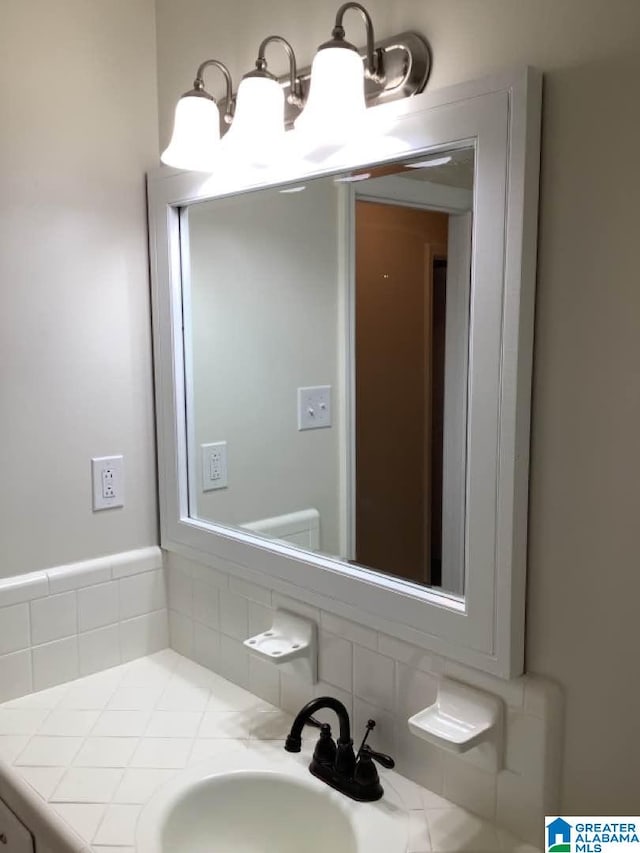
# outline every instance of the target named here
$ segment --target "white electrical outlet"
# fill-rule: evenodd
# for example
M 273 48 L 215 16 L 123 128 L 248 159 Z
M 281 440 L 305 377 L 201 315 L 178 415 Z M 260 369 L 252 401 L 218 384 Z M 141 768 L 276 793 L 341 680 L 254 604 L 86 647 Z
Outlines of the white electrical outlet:
M 331 427 L 331 386 L 298 387 L 298 431 Z
M 123 456 L 92 458 L 93 510 L 96 511 L 124 506 L 124 485 Z
M 228 486 L 227 460 L 227 444 L 225 440 L 220 442 L 201 444 L 202 474 L 202 488 L 203 492 L 225 488 Z

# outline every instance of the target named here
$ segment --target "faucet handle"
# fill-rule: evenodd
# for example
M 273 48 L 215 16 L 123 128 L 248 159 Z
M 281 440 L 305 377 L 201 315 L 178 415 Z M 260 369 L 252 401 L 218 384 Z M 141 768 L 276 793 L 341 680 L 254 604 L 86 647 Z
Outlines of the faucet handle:
M 395 766 L 395 762 L 393 758 L 386 754 L 372 750 L 368 745 L 363 745 L 360 750 L 359 757 L 364 758 L 373 759 L 386 769 L 393 769 Z
M 314 717 L 310 716 L 305 720 L 305 724 L 316 728 L 321 729 L 323 725 L 327 725 L 322 723 Z

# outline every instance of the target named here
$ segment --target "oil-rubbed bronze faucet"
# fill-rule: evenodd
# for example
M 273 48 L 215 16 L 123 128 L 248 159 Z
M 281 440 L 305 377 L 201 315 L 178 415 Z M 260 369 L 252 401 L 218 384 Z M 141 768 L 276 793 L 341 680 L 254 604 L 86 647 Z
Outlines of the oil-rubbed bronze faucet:
M 374 760 L 390 770 L 396 765 L 390 756 L 371 750 L 366 741 L 375 724 L 373 720 L 368 721 L 366 732 L 357 754 L 355 754 L 351 737 L 349 716 L 346 707 L 338 700 L 332 697 L 319 697 L 306 704 L 297 715 L 285 743 L 285 750 L 291 752 L 300 752 L 302 728 L 307 724 L 320 729 L 320 737 L 316 745 L 309 769 L 312 774 L 337 790 L 358 801 L 376 801 L 384 795 Z M 319 723 L 312 715 L 322 708 L 329 708 L 337 714 L 339 722 L 339 736 L 337 742 L 332 739 L 330 726 L 325 723 Z

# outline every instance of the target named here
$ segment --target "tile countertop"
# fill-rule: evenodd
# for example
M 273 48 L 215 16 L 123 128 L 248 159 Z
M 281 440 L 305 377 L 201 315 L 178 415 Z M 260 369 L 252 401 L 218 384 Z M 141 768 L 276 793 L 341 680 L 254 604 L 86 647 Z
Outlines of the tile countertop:
M 183 769 L 221 753 L 259 747 L 261 751 L 281 750 L 292 721 L 291 716 L 169 649 L 153 655 L 0 705 L 0 796 L 32 830 L 39 841 L 55 853 L 135 853 L 135 825 L 143 806 L 158 788 Z M 477 853 L 537 853 L 536 849 L 392 771 L 381 771 L 400 795 L 410 813 L 410 843 L 407 853 L 470 851 Z

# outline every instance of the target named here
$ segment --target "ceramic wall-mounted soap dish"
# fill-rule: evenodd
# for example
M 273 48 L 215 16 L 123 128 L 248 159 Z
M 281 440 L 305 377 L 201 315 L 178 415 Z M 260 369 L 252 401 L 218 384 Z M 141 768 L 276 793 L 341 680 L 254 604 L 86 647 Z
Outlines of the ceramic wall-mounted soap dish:
M 440 681 L 436 702 L 408 719 L 409 730 L 416 736 L 446 750 L 457 753 L 463 753 L 478 747 L 491 767 L 499 769 L 501 765 L 503 733 L 503 704 L 500 698 L 455 681 L 444 678 Z
M 283 610 L 277 610 L 271 628 L 244 641 L 244 645 L 256 656 L 278 666 L 282 671 L 312 683 L 317 682 L 317 627 L 315 623 L 296 614 Z

